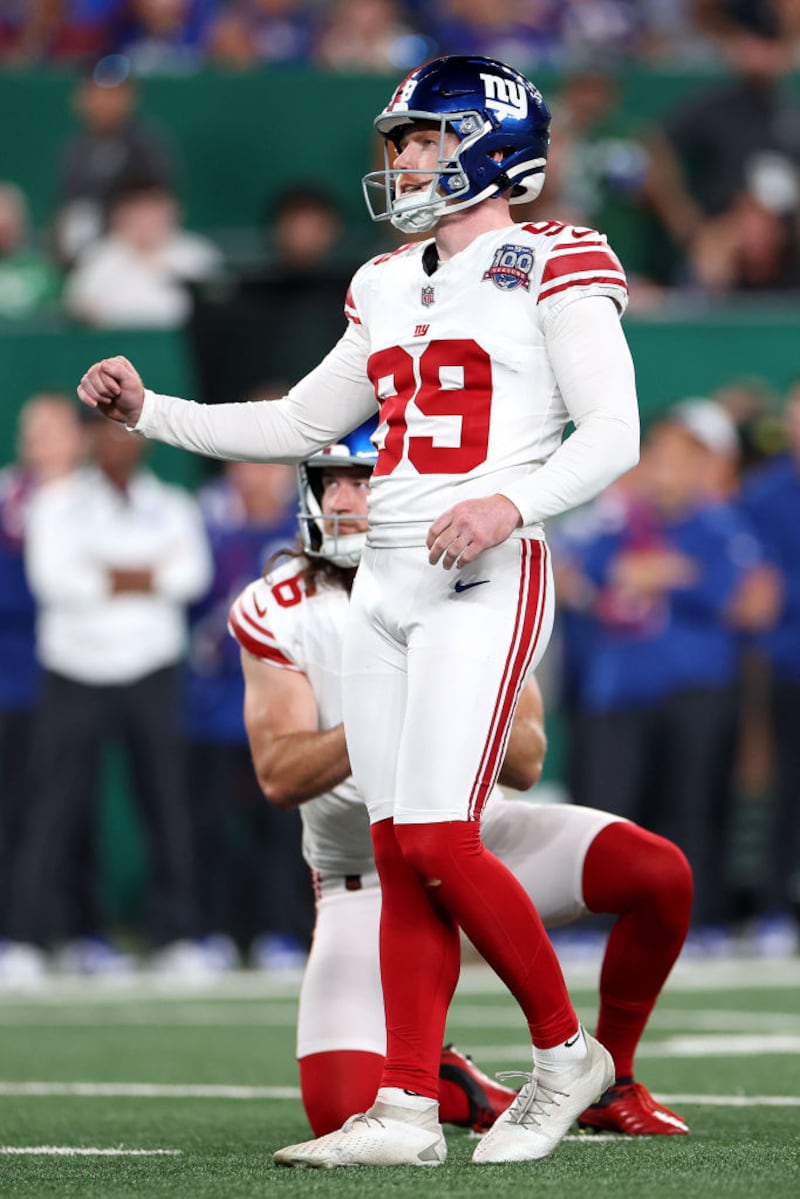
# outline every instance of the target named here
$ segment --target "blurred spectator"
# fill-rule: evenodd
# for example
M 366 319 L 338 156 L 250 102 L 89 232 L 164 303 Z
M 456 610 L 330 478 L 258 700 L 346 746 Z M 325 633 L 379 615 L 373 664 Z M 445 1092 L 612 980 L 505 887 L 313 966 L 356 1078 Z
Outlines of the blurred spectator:
M 60 290 L 60 279 L 53 265 L 44 254 L 37 252 L 30 244 L 28 205 L 24 193 L 13 183 L 0 183 L 0 318 L 8 319 L 25 318 L 56 304 Z
M 96 415 L 88 419 L 92 464 L 36 492 L 27 524 L 26 563 L 30 585 L 38 604 L 37 653 L 44 675 L 32 733 L 30 802 L 14 875 L 8 930 L 14 942 L 47 948 L 75 937 L 75 908 L 87 821 L 97 815 L 100 758 L 111 741 L 121 740 L 148 846 L 150 865 L 149 937 L 164 965 L 198 973 L 206 961 L 189 939 L 195 930 L 192 851 L 180 723 L 178 666 L 185 649 L 185 606 L 208 586 L 211 565 L 199 511 L 187 493 L 163 483 L 139 464 L 145 443 L 112 422 Z M 94 929 L 85 946 L 87 969 L 95 968 L 97 939 L 106 929 Z
M 67 279 L 64 295 L 65 309 L 76 319 L 98 327 L 119 327 L 174 328 L 184 323 L 192 306 L 187 285 L 212 276 L 221 269 L 222 255 L 207 238 L 180 229 L 178 206 L 174 196 L 160 184 L 145 180 L 122 189 L 112 203 L 109 220 L 109 232 L 82 254 Z
M 763 8 L 757 25 L 734 23 L 723 42 L 736 76 L 691 101 L 666 123 L 664 153 L 675 152 L 685 174 L 687 191 L 682 200 L 695 206 L 693 219 L 683 221 L 683 231 L 692 267 L 700 284 L 712 291 L 779 288 L 798 284 L 798 199 L 800 195 L 800 102 L 783 82 L 791 64 L 789 48 L 768 9 Z
M 563 53 L 568 61 L 578 62 L 611 61 L 619 62 L 626 57 L 632 57 L 647 44 L 646 15 L 639 0 L 567 0 L 561 7 Z
M 751 473 L 742 490 L 741 505 L 754 526 L 768 559 L 779 571 L 784 591 L 776 625 L 765 639 L 765 649 L 771 665 L 771 713 L 775 750 L 774 806 L 771 824 L 767 904 L 772 915 L 793 921 L 795 940 L 800 932 L 800 725 L 800 383 L 789 391 L 785 414 L 788 437 L 788 452 Z
M 128 73 L 129 65 L 119 56 L 109 56 L 97 65 L 92 73 L 79 82 L 74 93 L 74 104 L 82 129 L 65 146 L 59 170 L 55 236 L 57 252 L 64 263 L 69 264 L 105 232 L 111 203 L 123 185 L 134 179 L 151 179 L 167 187 L 172 186 L 174 171 L 171 154 L 159 137 L 140 124 L 136 116 L 137 90 Z
M 233 0 L 218 17 L 210 33 L 209 42 L 209 54 L 212 61 L 224 66 L 247 69 L 263 65 L 307 64 L 312 58 L 317 34 L 317 15 L 304 0 Z
M 728 210 L 719 216 L 706 220 L 697 231 L 691 250 L 690 258 L 695 280 L 710 294 L 724 294 L 734 292 L 765 292 L 796 290 L 800 285 L 800 255 L 798 251 L 798 203 L 800 196 L 797 177 L 780 161 L 774 162 L 774 172 L 767 181 L 765 155 L 761 163 L 761 173 L 753 182 L 753 187 L 739 193 Z
M 28 508 L 36 488 L 67 475 L 76 468 L 83 452 L 83 435 L 76 404 L 65 395 L 41 393 L 28 398 L 20 410 L 17 423 L 17 461 L 0 472 L 0 938 L 6 934 L 10 879 L 29 793 L 28 772 L 32 712 L 38 688 L 39 673 L 35 652 L 35 605 L 26 578 L 24 564 L 24 534 Z
M 182 73 L 200 70 L 207 55 L 209 34 L 220 7 L 220 0 L 127 0 L 115 41 L 115 49 L 129 60 L 134 73 L 139 76 L 160 73 Z
M 274 377 L 296 380 L 329 351 L 344 329 L 343 305 L 355 265 L 341 254 L 342 222 L 336 202 L 326 191 L 302 183 L 279 194 L 267 213 L 265 255 L 263 262 L 236 280 L 226 293 L 198 288 L 190 330 L 203 396 L 206 402 L 236 401 Z
M 331 70 L 377 72 L 395 69 L 412 69 L 432 54 L 435 45 L 412 28 L 407 15 L 394 0 L 336 0 L 316 48 L 316 62 Z
M 0 56 L 15 62 L 50 62 L 79 65 L 102 55 L 110 47 L 115 20 L 126 0 L 0 0 Z
M 561 58 L 561 5 L 551 0 L 534 0 L 522 6 L 515 0 L 438 0 L 429 13 L 431 31 L 442 54 L 479 54 L 520 65 L 538 65 Z
M 764 379 L 757 376 L 745 376 L 733 380 L 716 391 L 714 397 L 726 410 L 736 426 L 740 450 L 740 474 L 743 479 L 753 467 L 761 464 L 786 450 L 787 440 L 785 420 L 779 409 L 776 395 Z
M 771 591 L 738 608 L 740 593 L 760 561 L 756 542 L 735 510 L 713 498 L 713 490 L 720 475 L 719 458 L 727 459 L 736 449 L 735 429 L 721 407 L 705 400 L 678 406 L 650 432 L 634 489 L 627 487 L 613 509 L 607 502 L 605 523 L 565 550 L 572 560 L 572 587 L 563 602 L 581 599 L 584 619 L 576 685 L 578 713 L 575 722 L 575 801 L 624 814 L 675 840 L 689 857 L 695 879 L 694 922 L 702 927 L 728 918 L 725 871 L 731 806 L 731 768 L 737 716 L 738 619 L 766 623 L 773 613 Z M 583 580 L 583 593 L 573 585 L 576 571 Z
M 650 289 L 672 283 L 675 269 L 675 246 L 670 234 L 679 215 L 673 205 L 673 189 L 667 186 L 662 159 L 653 153 L 652 130 L 621 111 L 617 78 L 608 71 L 582 70 L 568 76 L 553 104 L 553 142 L 548 158 L 547 179 L 543 194 L 530 209 L 535 220 L 554 218 L 602 230 L 623 260 L 630 282 L 632 307 L 652 306 L 660 298 Z M 664 224 L 663 212 L 669 213 Z
M 293 953 L 295 965 L 306 952 L 313 919 L 313 902 L 309 877 L 301 854 L 301 826 L 296 812 L 282 812 L 265 803 L 255 778 L 243 721 L 244 693 L 239 648 L 227 633 L 228 609 L 244 583 L 262 573 L 272 554 L 294 544 L 296 532 L 296 473 L 291 467 L 233 462 L 227 463 L 221 476 L 200 490 L 199 499 L 214 560 L 214 578 L 210 592 L 192 611 L 187 700 L 187 727 L 190 795 L 198 834 L 198 867 L 202 878 L 201 927 L 217 943 L 221 933 L 260 966 Z M 283 391 L 260 393 L 257 398 L 272 398 Z

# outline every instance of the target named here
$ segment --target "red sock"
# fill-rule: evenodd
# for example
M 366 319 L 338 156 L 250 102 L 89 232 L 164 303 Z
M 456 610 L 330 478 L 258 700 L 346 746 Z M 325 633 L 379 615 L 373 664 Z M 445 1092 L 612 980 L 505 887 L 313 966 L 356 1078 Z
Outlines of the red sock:
M 332 1051 L 307 1056 L 299 1060 L 300 1081 L 303 1104 L 310 1125 L 315 1136 L 320 1136 L 339 1128 L 353 1114 L 364 1111 L 373 1104 L 381 1079 L 385 1061 L 384 1056 L 358 1051 Z M 470 1105 L 466 1091 L 458 1083 L 439 1078 L 439 1117 L 441 1122 L 465 1126 L 470 1122 Z
M 458 1125 L 465 1125 L 469 1123 L 470 1110 L 468 1097 L 464 1089 L 456 1083 L 449 1080 L 439 1078 L 439 1118 L 441 1123 L 452 1123 Z
M 692 896 L 691 870 L 682 852 L 673 843 L 632 823 L 616 822 L 605 827 L 593 841 L 587 853 L 583 873 L 584 901 L 590 911 L 619 914 L 609 936 L 600 976 L 600 1004 L 596 1036 L 613 1055 L 618 1079 L 633 1076 L 633 1056 L 661 989 L 683 945 L 689 926 Z
M 390 818 L 372 825 L 374 855 L 381 882 L 380 962 L 387 1030 L 387 1059 L 380 1085 L 400 1087 L 431 1098 L 439 1098 L 439 1065 L 447 1013 L 460 970 L 460 943 L 458 926 L 453 918 L 439 907 L 414 869 L 405 860 L 395 836 L 396 828 Z
M 510 871 L 482 845 L 477 822 L 458 822 L 395 826 L 395 833 L 406 859 L 423 879 L 432 880 L 427 889 L 460 925 L 474 946 L 509 988 L 523 1009 L 535 1044 L 544 1049 L 560 1044 L 574 1033 L 579 1023 L 568 995 L 558 960 L 530 898 Z
M 360 1051 L 336 1051 L 309 1055 L 299 1060 L 301 1090 L 303 1103 L 307 1117 L 315 1136 L 320 1136 L 339 1128 L 353 1114 L 364 1111 L 373 1104 L 379 1084 L 384 1063 L 384 1056 Z

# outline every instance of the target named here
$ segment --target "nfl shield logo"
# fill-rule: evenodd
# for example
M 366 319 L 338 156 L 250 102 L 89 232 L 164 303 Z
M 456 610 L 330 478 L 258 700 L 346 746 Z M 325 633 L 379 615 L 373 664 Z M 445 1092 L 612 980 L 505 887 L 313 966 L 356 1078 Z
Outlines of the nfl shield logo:
M 510 244 L 505 244 L 496 250 L 491 267 L 483 275 L 483 280 L 490 279 L 500 290 L 513 290 L 520 286 L 527 290 L 530 286 L 530 274 L 533 264 L 533 253 L 530 247 Z
M 423 286 L 421 290 L 421 301 L 423 305 L 427 307 L 433 304 L 435 299 L 434 288 L 433 286 Z

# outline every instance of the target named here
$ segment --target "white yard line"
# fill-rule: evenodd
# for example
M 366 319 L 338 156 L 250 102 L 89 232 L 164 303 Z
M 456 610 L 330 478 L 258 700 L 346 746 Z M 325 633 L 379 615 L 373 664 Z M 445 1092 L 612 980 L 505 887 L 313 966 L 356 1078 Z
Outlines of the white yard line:
M 777 1055 L 800 1055 L 800 1036 L 781 1033 L 762 1034 L 677 1036 L 658 1041 L 645 1041 L 637 1048 L 636 1059 L 743 1057 L 768 1054 Z M 495 1044 L 469 1045 L 470 1055 L 479 1061 L 501 1064 L 526 1062 L 530 1060 L 530 1043 L 519 1042 L 515 1044 Z
M 113 1157 L 128 1156 L 176 1156 L 181 1155 L 183 1151 L 179 1149 L 148 1149 L 94 1148 L 63 1146 L 0 1146 L 0 1155 L 19 1156 L 27 1155 L 42 1156 L 109 1156 Z
M 0 1096 L 70 1096 L 96 1098 L 115 1097 L 180 1099 L 195 1098 L 242 1100 L 266 1099 L 271 1100 L 300 1099 L 299 1087 L 274 1087 L 192 1084 L 183 1085 L 139 1083 L 47 1082 L 31 1081 L 27 1082 L 0 1082 Z

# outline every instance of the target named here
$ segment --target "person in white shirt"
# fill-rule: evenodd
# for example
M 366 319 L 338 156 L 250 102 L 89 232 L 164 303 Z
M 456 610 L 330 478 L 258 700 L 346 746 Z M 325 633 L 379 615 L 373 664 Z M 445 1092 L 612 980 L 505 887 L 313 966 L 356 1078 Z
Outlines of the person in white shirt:
M 387 1030 L 387 1059 L 374 1106 L 339 1131 L 275 1153 L 276 1164 L 331 1167 L 363 1164 L 437 1166 L 447 1158 L 438 1114 L 438 1067 L 447 1011 L 459 971 L 461 928 L 520 1002 L 533 1044 L 533 1071 L 518 1099 L 476 1146 L 475 1164 L 539 1159 L 554 1152 L 573 1120 L 615 1080 L 611 1054 L 580 1027 L 556 957 L 533 904 L 517 880 L 480 842 L 480 816 L 499 771 L 519 694 L 546 649 L 553 620 L 553 587 L 542 521 L 592 498 L 638 460 L 639 426 L 633 367 L 619 319 L 628 298 L 624 270 L 600 233 L 559 223 L 514 224 L 509 204 L 535 198 L 541 189 L 549 143 L 549 112 L 538 90 L 515 69 L 488 58 L 452 56 L 431 60 L 404 79 L 375 123 L 386 147 L 385 169 L 364 178 L 383 206 L 372 214 L 407 232 L 435 231 L 432 238 L 375 258 L 356 273 L 346 303 L 349 329 L 321 364 L 276 403 L 203 406 L 146 391 L 133 365 L 121 356 L 93 364 L 78 386 L 82 401 L 143 434 L 214 456 L 297 462 L 336 440 L 380 409 L 377 464 L 370 483 L 369 532 L 348 612 L 342 679 L 344 721 L 353 776 L 369 808 L 374 854 L 382 888 L 381 963 Z
M 222 255 L 208 238 L 179 228 L 177 203 L 171 192 L 158 182 L 144 180 L 127 184 L 115 197 L 110 210 L 109 232 L 84 251 L 68 277 L 63 302 L 70 315 L 88 324 L 99 327 L 173 328 L 182 325 L 190 314 L 191 302 L 188 284 L 206 279 L 221 269 Z
M 30 507 L 25 551 L 28 578 L 37 606 L 37 655 L 45 676 L 34 717 L 30 803 L 13 881 L 9 930 L 12 941 L 54 948 L 73 936 L 84 837 L 95 810 L 102 753 L 109 741 L 120 739 L 124 747 L 136 802 L 147 840 L 151 866 L 148 929 L 154 948 L 181 946 L 194 934 L 192 846 L 179 705 L 178 668 L 185 648 L 185 607 L 210 584 L 211 560 L 199 511 L 191 496 L 159 479 L 140 465 L 143 444 L 111 423 L 95 417 L 89 427 L 90 462 L 72 474 L 37 491 Z

